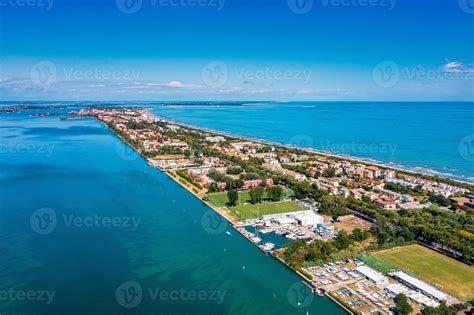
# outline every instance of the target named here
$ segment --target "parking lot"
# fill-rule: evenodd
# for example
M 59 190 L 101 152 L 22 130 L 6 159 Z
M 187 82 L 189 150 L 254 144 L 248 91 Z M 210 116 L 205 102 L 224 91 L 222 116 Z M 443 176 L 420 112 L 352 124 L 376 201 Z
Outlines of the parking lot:
M 357 266 L 356 262 L 349 259 L 321 266 L 304 268 L 304 270 L 311 274 L 313 278 L 312 284 L 318 288 L 322 289 L 333 297 L 347 305 L 347 306 L 364 314 L 371 314 L 377 312 L 385 314 L 389 314 L 389 308 L 394 305 L 394 302 L 387 292 L 370 281 L 359 275 L 355 270 Z

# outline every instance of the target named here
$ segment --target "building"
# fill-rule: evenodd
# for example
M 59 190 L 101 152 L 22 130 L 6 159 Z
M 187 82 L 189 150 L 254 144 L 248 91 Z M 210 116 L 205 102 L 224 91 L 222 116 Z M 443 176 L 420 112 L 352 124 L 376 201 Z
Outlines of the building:
M 400 294 L 406 294 L 409 290 L 408 288 L 400 284 L 396 283 L 393 283 L 386 286 L 385 289 L 390 296 L 394 298 L 395 297 Z
M 383 196 L 374 201 L 374 202 L 379 208 L 387 210 L 395 210 L 396 208 L 396 203 L 388 197 Z
M 377 286 L 383 288 L 389 284 L 388 278 L 381 273 L 365 265 L 363 265 L 356 268 L 356 272 L 373 283 Z
M 403 196 L 402 194 L 400 199 L 404 202 L 413 202 L 414 200 L 414 198 L 412 196 L 405 194 Z
M 339 188 L 339 193 L 342 197 L 346 198 L 350 196 L 350 190 L 344 187 L 340 187 L 342 188 Z
M 382 191 L 383 195 L 384 195 L 395 200 L 401 199 L 402 195 L 401 194 L 390 190 L 385 189 L 383 190 Z
M 459 206 L 469 208 L 474 208 L 474 199 L 470 198 L 462 197 L 453 197 L 455 198 L 450 198 L 451 201 L 458 204 Z
M 421 209 L 429 207 L 431 204 L 432 203 L 420 204 L 419 202 L 413 201 L 412 202 L 408 202 L 399 204 L 399 207 L 402 209 Z
M 432 286 L 414 277 L 413 277 L 402 271 L 400 271 L 389 274 L 393 277 L 400 282 L 413 289 L 422 293 L 439 301 L 448 301 L 450 297 L 446 294 L 438 290 Z
M 301 211 L 290 214 L 289 217 L 294 218 L 297 222 L 299 225 L 304 226 L 317 226 L 315 225 L 324 223 L 323 217 L 310 210 L 306 211 Z
M 209 142 L 216 143 L 220 142 L 225 141 L 225 138 L 221 136 L 209 136 L 204 139 Z

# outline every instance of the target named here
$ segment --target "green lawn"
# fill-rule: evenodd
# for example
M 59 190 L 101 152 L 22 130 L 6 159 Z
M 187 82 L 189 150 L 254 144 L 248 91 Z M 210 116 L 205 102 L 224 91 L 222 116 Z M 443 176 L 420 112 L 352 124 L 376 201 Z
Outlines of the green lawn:
M 393 265 L 387 262 L 385 262 L 369 254 L 365 254 L 364 256 L 358 257 L 369 266 L 381 272 L 386 273 L 393 271 L 395 271 L 399 268 L 397 268 Z
M 382 261 L 397 267 L 410 273 L 445 292 L 461 300 L 466 301 L 474 298 L 474 269 L 469 266 L 422 246 L 415 244 L 371 253 L 373 256 Z
M 209 200 L 213 203 L 219 207 L 223 207 L 226 206 L 229 201 L 227 197 L 227 192 L 221 192 L 219 193 L 213 193 L 209 194 Z M 237 205 L 243 205 L 249 202 L 250 202 L 250 200 L 249 191 L 245 191 L 243 192 L 238 192 L 239 196 L 239 201 L 238 199 Z M 283 187 L 283 194 L 281 198 L 286 199 L 293 195 L 293 191 L 292 190 L 285 187 Z M 265 193 L 263 198 L 267 198 L 267 194 Z
M 290 212 L 299 211 L 304 210 L 299 204 L 293 201 L 281 201 L 283 202 L 278 202 L 258 204 L 254 204 L 238 205 L 234 207 L 230 207 L 229 209 L 242 219 L 247 219 L 258 218 L 263 215 Z

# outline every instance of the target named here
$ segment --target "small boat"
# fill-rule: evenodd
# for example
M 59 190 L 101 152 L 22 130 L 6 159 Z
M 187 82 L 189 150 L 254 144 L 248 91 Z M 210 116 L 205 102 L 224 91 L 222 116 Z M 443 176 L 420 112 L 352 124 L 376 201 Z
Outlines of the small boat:
M 230 235 L 232 234 L 228 231 L 226 231 L 227 236 L 228 235 Z

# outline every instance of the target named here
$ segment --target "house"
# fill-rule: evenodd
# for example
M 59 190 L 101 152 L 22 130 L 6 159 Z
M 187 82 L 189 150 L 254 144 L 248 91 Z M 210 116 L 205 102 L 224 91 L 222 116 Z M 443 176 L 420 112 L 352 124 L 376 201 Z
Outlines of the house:
M 387 210 L 395 210 L 396 208 L 396 204 L 393 200 L 388 197 L 384 196 L 381 197 L 375 200 L 375 202 L 374 202 L 379 208 Z
M 329 184 L 323 183 L 319 182 L 321 183 L 318 183 L 318 188 L 324 190 L 325 190 L 332 194 L 337 194 L 338 192 L 337 188 L 336 187 Z
M 383 195 L 395 200 L 400 200 L 402 195 L 396 192 L 390 190 L 384 189 L 381 191 L 383 194 Z
M 456 203 L 461 207 L 474 208 L 474 199 L 472 199 L 464 197 L 452 197 L 454 198 L 450 198 L 451 202 Z
M 372 172 L 372 177 L 370 178 L 376 178 L 381 176 L 381 172 L 379 168 L 375 166 L 370 166 L 365 169 L 371 172 Z
M 254 180 L 250 180 L 244 181 L 243 186 L 243 188 L 248 189 L 260 186 L 262 185 L 262 181 L 261 179 L 258 179 Z
M 346 198 L 350 196 L 350 190 L 344 187 L 340 187 L 339 189 L 339 193 L 342 197 Z
M 225 141 L 225 138 L 221 136 L 217 136 L 213 137 L 211 136 L 209 136 L 204 139 L 209 142 L 216 143 L 220 142 Z
M 353 189 L 351 190 L 350 191 L 350 195 L 355 199 L 361 199 L 362 195 L 361 194 L 358 190 L 359 189 Z

